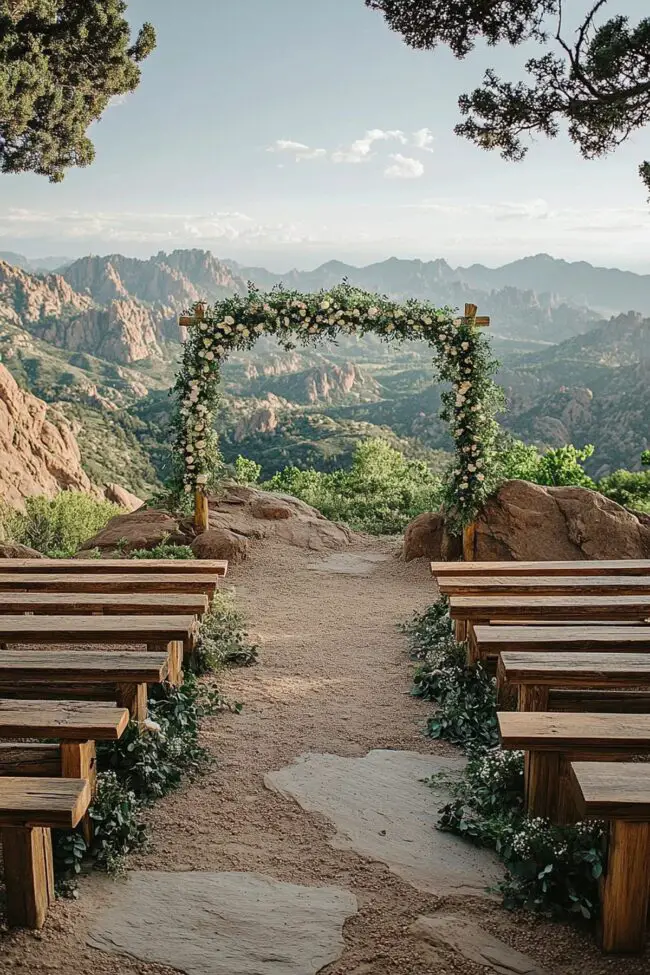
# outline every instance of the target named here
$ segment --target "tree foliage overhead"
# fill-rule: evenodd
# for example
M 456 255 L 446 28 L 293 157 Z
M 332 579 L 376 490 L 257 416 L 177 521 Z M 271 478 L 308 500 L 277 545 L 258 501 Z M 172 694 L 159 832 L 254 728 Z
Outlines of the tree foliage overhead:
M 94 145 L 86 134 L 91 123 L 99 119 L 112 98 L 135 90 L 140 80 L 140 64 L 155 47 L 155 32 L 150 23 L 144 24 L 134 41 L 125 15 L 127 3 L 121 0 L 0 0 L 0 164 L 4 173 L 33 172 L 47 176 L 53 183 L 62 180 L 67 169 L 73 166 L 86 166 L 94 160 Z
M 456 132 L 484 148 L 500 150 L 504 159 L 521 160 L 527 152 L 526 136 L 537 132 L 555 138 L 564 122 L 571 138 L 587 160 L 602 156 L 614 150 L 636 130 L 650 124 L 650 16 L 633 25 L 628 17 L 618 14 L 606 19 L 607 0 L 591 0 L 588 4 L 574 0 L 365 0 L 368 7 L 382 12 L 390 28 L 402 35 L 407 44 L 417 49 L 433 49 L 439 44 L 447 44 L 457 58 L 464 58 L 480 39 L 491 45 L 504 43 L 515 46 L 527 41 L 538 42 L 543 52 L 525 62 L 526 81 L 511 82 L 500 78 L 494 70 L 487 69 L 481 87 L 460 96 L 459 103 L 464 120 L 456 126 Z M 650 190 L 650 162 L 640 165 L 640 175 Z

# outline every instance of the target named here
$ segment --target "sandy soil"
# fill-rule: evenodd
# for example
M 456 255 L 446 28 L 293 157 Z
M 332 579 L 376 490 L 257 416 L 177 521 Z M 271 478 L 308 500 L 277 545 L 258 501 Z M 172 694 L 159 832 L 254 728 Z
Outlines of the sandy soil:
M 480 975 L 486 970 L 450 954 L 436 959 L 407 930 L 416 917 L 443 909 L 480 919 L 495 935 L 534 958 L 551 975 L 640 975 L 648 972 L 649 959 L 603 958 L 595 944 L 592 932 L 506 912 L 498 904 L 470 898 L 446 899 L 419 893 L 379 864 L 328 846 L 334 830 L 323 818 L 264 788 L 264 773 L 288 765 L 301 752 L 318 751 L 356 757 L 378 747 L 453 754 L 455 750 L 422 737 L 422 729 L 431 706 L 409 697 L 410 677 L 404 642 L 394 624 L 431 602 L 433 587 L 424 563 L 403 564 L 393 558 L 395 542 L 358 538 L 349 551 L 391 556 L 375 564 L 369 576 L 313 571 L 313 564 L 326 557 L 270 544 L 256 548 L 248 564 L 234 569 L 230 580 L 249 618 L 252 633 L 264 647 L 259 667 L 229 672 L 221 682 L 225 693 L 246 703 L 242 715 L 223 715 L 206 722 L 203 738 L 218 761 L 210 774 L 159 803 L 149 814 L 154 838 L 149 852 L 132 859 L 133 869 L 260 871 L 277 879 L 306 884 L 332 884 L 350 889 L 358 898 L 359 912 L 344 928 L 346 947 L 340 960 L 323 971 L 332 975 Z M 120 895 L 119 882 L 93 876 L 83 881 L 79 901 L 56 903 L 41 933 L 4 933 L 0 942 L 0 971 L 19 969 L 35 973 L 61 969 L 72 975 L 169 974 L 171 969 L 108 955 L 85 947 L 85 933 L 99 904 Z

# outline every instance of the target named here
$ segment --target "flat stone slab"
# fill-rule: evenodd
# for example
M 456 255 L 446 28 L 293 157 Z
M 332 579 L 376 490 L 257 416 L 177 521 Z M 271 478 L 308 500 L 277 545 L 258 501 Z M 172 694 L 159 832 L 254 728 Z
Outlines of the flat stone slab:
M 331 887 L 305 887 L 276 881 L 263 875 L 240 872 L 205 873 L 201 872 L 152 872 L 130 872 L 125 883 L 116 889 L 115 903 L 101 910 L 88 939 L 88 944 L 97 949 L 171 967 L 190 975 L 313 975 L 340 957 L 344 947 L 342 931 L 344 922 L 357 911 L 357 899 L 347 891 Z
M 309 753 L 298 758 L 292 765 L 264 777 L 267 787 L 295 800 L 306 810 L 321 813 L 337 827 L 337 835 L 330 841 L 333 848 L 350 850 L 384 863 L 396 874 L 418 890 L 439 895 L 462 894 L 485 895 L 503 876 L 503 867 L 491 852 L 473 847 L 458 837 L 437 831 L 438 811 L 451 797 L 442 784 L 432 788 L 422 781 L 437 773 L 459 771 L 463 766 L 463 760 L 403 751 L 375 750 L 360 758 L 347 758 L 329 754 Z
M 308 568 L 314 571 L 328 574 L 333 573 L 360 576 L 366 576 L 372 573 L 375 564 L 391 560 L 389 555 L 374 553 L 334 553 L 324 560 L 309 564 Z
M 517 951 L 498 939 L 464 916 L 458 915 L 436 915 L 432 917 L 419 917 L 410 929 L 412 934 L 434 948 L 444 948 L 462 956 L 482 967 L 482 970 L 491 975 L 549 975 L 527 956 Z

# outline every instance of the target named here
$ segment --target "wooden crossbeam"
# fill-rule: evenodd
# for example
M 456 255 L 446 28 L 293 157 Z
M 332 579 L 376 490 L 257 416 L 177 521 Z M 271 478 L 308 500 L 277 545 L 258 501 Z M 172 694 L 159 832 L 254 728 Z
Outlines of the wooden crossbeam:
M 202 303 L 197 303 L 194 307 L 192 316 L 181 316 L 179 319 L 179 327 L 191 327 L 205 320 L 205 305 Z
M 473 324 L 480 327 L 488 327 L 492 321 L 489 316 L 477 316 L 478 307 L 475 304 L 467 303 L 465 305 L 465 315 L 459 320 L 464 324 Z

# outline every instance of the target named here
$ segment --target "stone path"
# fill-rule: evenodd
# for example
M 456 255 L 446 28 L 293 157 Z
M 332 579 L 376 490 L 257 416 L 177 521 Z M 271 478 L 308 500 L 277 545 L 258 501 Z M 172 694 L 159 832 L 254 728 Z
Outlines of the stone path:
M 454 769 L 459 751 L 421 735 L 430 706 L 409 696 L 409 665 L 396 623 L 431 602 L 433 587 L 424 563 L 403 564 L 393 559 L 394 542 L 357 539 L 343 552 L 318 556 L 277 540 L 258 543 L 247 563 L 234 569 L 231 578 L 263 650 L 259 667 L 228 673 L 221 682 L 227 695 L 245 701 L 244 713 L 207 720 L 203 739 L 217 759 L 213 771 L 157 804 L 150 812 L 153 842 L 149 852 L 132 858 L 129 878 L 118 882 L 94 874 L 82 882 L 80 900 L 58 902 L 41 934 L 14 933 L 0 937 L 0 971 L 24 970 L 36 975 L 58 969 L 73 975 L 291 975 L 504 975 L 647 975 L 648 959 L 603 959 L 588 931 L 505 912 L 483 887 L 495 879 L 495 861 L 432 829 L 441 796 L 420 781 L 440 766 Z

